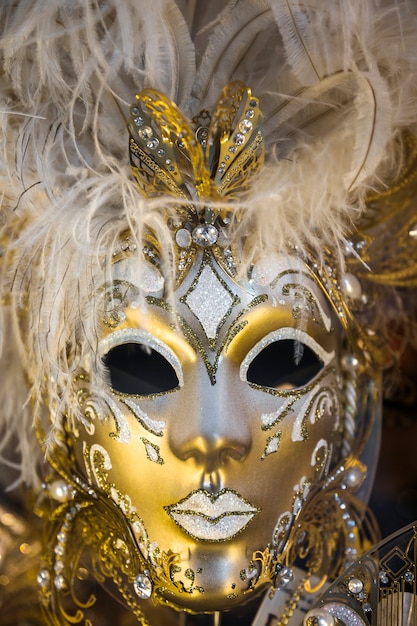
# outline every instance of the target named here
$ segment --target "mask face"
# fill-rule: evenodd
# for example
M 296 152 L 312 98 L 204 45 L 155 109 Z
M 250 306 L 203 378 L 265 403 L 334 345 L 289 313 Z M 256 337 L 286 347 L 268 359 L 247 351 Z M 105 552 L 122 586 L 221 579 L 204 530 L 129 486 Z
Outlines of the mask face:
M 260 264 L 254 268 L 251 280 L 240 286 L 224 275 L 208 252 L 197 259 L 194 268 L 171 298 L 164 298 L 162 276 L 150 265 L 149 277 L 136 278 L 132 258 L 114 264 L 115 278 L 101 290 L 108 309 L 104 315 L 99 353 L 107 369 L 107 385 L 90 371 L 76 382 L 83 426 L 73 427 L 72 440 L 79 469 L 93 486 L 105 492 L 122 511 L 131 528 L 159 595 L 175 606 L 197 611 L 225 610 L 248 600 L 248 590 L 257 590 L 269 582 L 293 522 L 311 490 L 328 471 L 331 462 L 338 459 L 343 428 L 342 389 L 339 367 L 339 334 L 334 328 L 330 306 L 308 269 L 295 259 L 275 258 L 273 276 L 266 277 Z M 170 562 L 169 585 L 163 586 L 160 574 L 165 563 Z

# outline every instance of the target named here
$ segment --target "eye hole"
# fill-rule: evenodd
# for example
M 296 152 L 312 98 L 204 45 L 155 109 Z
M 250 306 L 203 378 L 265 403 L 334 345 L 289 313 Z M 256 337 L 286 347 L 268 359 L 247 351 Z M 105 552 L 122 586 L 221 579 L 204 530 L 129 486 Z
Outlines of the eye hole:
M 278 389 L 289 389 L 306 385 L 320 372 L 324 364 L 310 347 L 298 341 L 291 339 L 284 339 L 271 343 L 261 350 L 249 365 L 246 375 L 247 381 L 261 386 Z
M 132 342 L 118 345 L 110 349 L 103 357 L 103 361 L 109 372 L 110 376 L 111 387 L 116 391 L 127 394 L 140 395 L 151 395 L 172 390 L 179 386 L 179 380 L 173 367 L 163 355 L 149 346 L 141 343 Z

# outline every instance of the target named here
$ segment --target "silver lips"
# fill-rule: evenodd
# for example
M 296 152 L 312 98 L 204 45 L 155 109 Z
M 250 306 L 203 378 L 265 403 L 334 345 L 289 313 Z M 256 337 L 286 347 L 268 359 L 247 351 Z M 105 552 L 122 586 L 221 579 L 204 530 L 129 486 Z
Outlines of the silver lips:
M 204 490 L 193 491 L 188 496 L 177 503 L 163 508 L 179 527 L 196 540 L 216 542 L 231 539 L 245 528 L 260 510 L 247 501 L 235 491 L 228 489 L 224 489 L 217 494 L 211 494 Z

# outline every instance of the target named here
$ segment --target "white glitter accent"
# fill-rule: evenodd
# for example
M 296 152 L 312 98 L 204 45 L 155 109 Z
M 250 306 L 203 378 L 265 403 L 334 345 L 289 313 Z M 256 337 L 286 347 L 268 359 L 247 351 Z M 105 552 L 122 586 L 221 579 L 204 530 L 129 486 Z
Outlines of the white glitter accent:
M 99 469 L 111 470 L 112 466 L 109 454 L 103 447 L 98 444 L 93 444 L 90 449 L 89 455 L 90 459 L 90 465 L 93 471 L 94 479 L 96 483 L 100 488 L 100 479 L 97 472 L 97 467 L 94 461 L 94 456 L 97 451 L 103 458 L 103 463 Z
M 257 508 L 247 502 L 240 496 L 234 492 L 225 489 L 215 497 L 210 495 L 203 491 L 194 492 L 178 503 L 165 508 L 169 516 L 182 528 L 194 538 L 211 541 L 220 541 L 230 538 L 242 530 L 258 512 Z
M 328 442 L 324 439 L 320 439 L 316 445 L 311 457 L 311 467 L 315 467 L 317 463 L 317 455 L 320 449 L 324 448 L 325 450 L 325 458 L 327 459 L 329 452 Z
M 277 434 L 269 439 L 264 452 L 264 457 L 265 457 L 278 451 L 279 447 L 280 439 L 281 438 L 280 434 Z
M 127 422 L 123 413 L 112 399 L 111 397 L 106 394 L 105 396 L 105 400 L 116 422 L 116 429 L 117 433 L 116 440 L 120 442 L 125 444 L 129 443 L 131 436 L 130 430 Z
M 99 346 L 99 354 L 102 357 L 114 347 L 128 343 L 134 343 L 143 344 L 153 349 L 163 356 L 172 366 L 177 376 L 179 382 L 179 386 L 182 387 L 184 383 L 182 370 L 180 361 L 176 355 L 170 347 L 162 341 L 147 331 L 135 328 L 122 328 L 110 334 L 100 341 Z
M 156 294 L 162 292 L 164 287 L 164 279 L 159 270 L 154 266 L 149 263 L 145 263 L 144 267 L 143 272 L 140 278 L 140 287 L 145 293 L 152 294 Z
M 217 521 L 211 521 L 196 514 L 178 513 L 172 512 L 170 515 L 178 525 L 194 538 L 207 541 L 221 541 L 230 539 L 246 527 L 253 517 L 253 514 L 230 514 L 223 517 Z
M 270 413 L 261 415 L 261 419 L 264 429 L 268 429 L 271 428 L 281 415 L 288 407 L 292 403 L 294 399 L 293 397 L 290 397 L 288 401 L 281 406 L 277 411 Z
M 144 443 L 146 450 L 147 455 L 149 460 L 155 463 L 161 463 L 161 458 L 157 449 L 152 443 L 148 442 L 144 442 Z
M 248 353 L 242 362 L 240 368 L 240 377 L 242 381 L 246 381 L 246 377 L 249 366 L 253 360 L 262 350 L 273 342 L 288 339 L 292 339 L 303 343 L 308 346 L 325 365 L 328 365 L 335 355 L 335 351 L 329 352 L 325 351 L 315 340 L 315 339 L 300 329 L 291 327 L 284 327 L 271 332 L 267 335 L 254 346 Z
M 334 617 L 341 620 L 344 624 L 348 624 L 350 626 L 366 626 L 366 623 L 362 620 L 358 614 L 345 604 L 333 603 L 327 603 L 322 605 L 322 609 L 328 612 Z
M 120 399 L 132 412 L 139 421 L 145 428 L 151 432 L 156 435 L 162 435 L 163 431 L 166 426 L 166 420 L 156 420 L 149 417 L 140 407 L 135 401 L 129 398 Z
M 209 339 L 214 339 L 217 334 L 219 326 L 229 310 L 233 302 L 232 296 L 222 284 L 210 266 L 206 265 L 201 272 L 196 284 L 192 291 L 189 292 L 185 300 L 190 309 L 199 321 L 203 328 L 206 335 Z
M 315 393 L 319 392 L 320 387 L 316 386 L 308 393 L 304 402 L 301 408 L 298 412 L 295 420 L 293 425 L 292 434 L 292 442 L 303 441 L 302 430 L 302 425 L 306 417 L 307 410 L 310 403 Z

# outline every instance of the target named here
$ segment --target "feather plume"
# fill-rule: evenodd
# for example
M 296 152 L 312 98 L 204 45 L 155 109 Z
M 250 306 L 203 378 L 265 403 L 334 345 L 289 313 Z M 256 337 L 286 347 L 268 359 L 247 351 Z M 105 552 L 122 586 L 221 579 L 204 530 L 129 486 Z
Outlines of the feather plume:
M 125 117 L 136 93 L 148 85 L 165 93 L 191 117 L 203 109 L 211 109 L 222 87 L 232 79 L 241 78 L 259 99 L 265 115 L 266 164 L 247 194 L 229 205 L 242 219 L 232 221 L 230 238 L 251 235 L 252 250 L 245 261 L 248 268 L 260 249 L 267 255 L 295 246 L 319 260 L 324 247 L 331 246 L 342 262 L 346 238 L 358 225 L 369 189 L 382 189 L 395 179 L 400 162 L 398 136 L 406 129 L 416 135 L 416 7 L 406 0 L 317 2 L 313 0 L 259 0 L 200 3 L 169 0 L 153 0 L 151 11 L 146 0 L 35 0 L 28 2 L 4 1 L 0 3 L 0 186 L 3 259 L 1 277 L 3 344 L 2 368 L 8 378 L 1 390 L 0 455 L 16 462 L 26 483 L 34 480 L 41 458 L 31 430 L 32 419 L 44 427 L 47 445 L 53 445 L 62 426 L 61 417 L 71 404 L 72 373 L 88 356 L 99 372 L 97 319 L 102 303 L 94 296 L 111 273 L 111 253 L 123 232 L 129 230 L 139 249 L 145 224 L 153 229 L 167 252 L 172 244 L 165 216 L 172 207 L 172 198 L 142 199 L 133 180 L 128 163 Z M 17 441 L 19 458 L 15 459 L 11 441 Z M 138 277 L 144 265 L 138 256 Z

